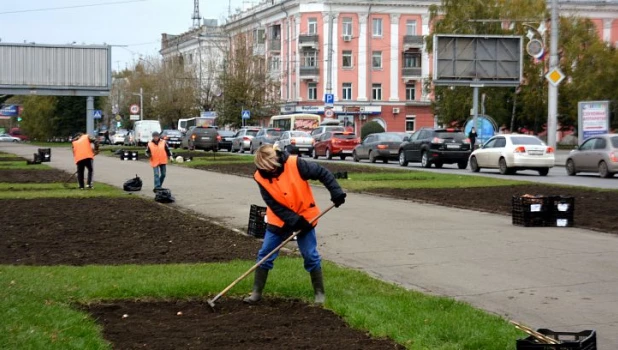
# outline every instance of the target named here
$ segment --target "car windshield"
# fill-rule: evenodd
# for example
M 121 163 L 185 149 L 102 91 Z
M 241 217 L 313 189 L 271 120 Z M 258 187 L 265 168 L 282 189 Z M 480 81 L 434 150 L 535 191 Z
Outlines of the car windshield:
M 310 137 L 310 135 L 309 134 L 305 132 L 301 132 L 295 131 L 296 132 L 291 132 L 290 135 L 292 137 Z
M 260 130 L 247 130 L 246 133 L 247 136 L 256 136 L 259 131 Z
M 535 137 L 513 137 L 512 136 L 511 141 L 513 145 L 543 145 L 543 142 L 539 139 Z
M 345 130 L 344 127 L 338 126 L 334 126 L 336 127 L 328 127 L 327 126 L 326 131 L 336 132 L 337 131 L 343 131 Z
M 231 131 L 219 131 L 219 135 L 223 137 L 230 137 L 235 135 L 235 133 Z
M 332 137 L 339 139 L 344 139 L 348 140 L 351 139 L 355 139 L 357 135 L 353 134 L 336 133 L 332 135 L 334 136 Z
M 167 130 L 163 132 L 166 136 L 181 137 L 182 135 L 182 133 L 180 131 L 176 130 Z
M 612 145 L 614 148 L 618 148 L 618 136 L 614 136 L 610 138 Z
M 465 141 L 466 137 L 463 133 L 457 132 L 436 132 L 436 137 L 437 137 L 441 139 L 453 140 L 459 142 Z
M 402 142 L 403 140 L 403 135 L 397 134 L 382 134 L 379 139 L 380 141 L 389 142 Z
M 267 136 L 272 137 L 277 137 L 281 136 L 282 132 L 279 130 L 267 130 L 266 133 Z
M 206 128 L 198 127 L 194 129 L 195 131 L 195 133 L 202 134 L 212 133 L 213 131 L 216 132 L 216 129 L 212 128 Z

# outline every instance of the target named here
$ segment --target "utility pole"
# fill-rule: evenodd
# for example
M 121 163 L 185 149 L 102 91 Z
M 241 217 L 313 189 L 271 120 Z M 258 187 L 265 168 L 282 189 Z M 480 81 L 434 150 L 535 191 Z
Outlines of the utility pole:
M 143 113 L 144 115 L 143 108 L 143 88 L 140 88 L 139 93 L 133 93 L 132 95 L 141 97 L 140 98 L 140 120 L 143 120 Z
M 547 134 L 547 142 L 548 146 L 556 148 L 557 117 L 558 111 L 558 88 L 557 84 L 551 84 L 550 82 L 548 89 L 548 111 Z M 550 72 L 559 67 L 558 49 L 559 31 L 559 17 L 558 0 L 551 0 L 551 31 L 550 54 Z
M 328 49 L 327 58 L 328 62 L 327 71 L 327 82 L 326 87 L 327 93 L 332 93 L 332 80 L 333 58 L 333 30 L 334 18 L 332 14 L 332 5 L 329 4 L 329 12 L 328 17 L 329 23 L 328 40 L 327 51 Z

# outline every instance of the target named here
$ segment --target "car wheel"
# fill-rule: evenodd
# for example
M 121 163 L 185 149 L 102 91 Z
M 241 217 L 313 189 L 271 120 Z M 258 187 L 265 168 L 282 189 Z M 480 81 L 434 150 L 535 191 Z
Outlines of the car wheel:
M 480 172 L 481 168 L 478 165 L 478 163 L 476 157 L 471 157 L 470 162 L 470 167 L 472 172 Z
M 421 158 L 421 166 L 424 168 L 429 168 L 431 167 L 431 163 L 428 158 L 427 152 L 423 152 Z
M 315 147 L 312 151 L 312 158 L 314 159 L 318 159 L 318 157 Z
M 550 169 L 548 168 L 543 168 L 538 170 L 540 176 L 547 176 L 549 172 Z
M 443 167 L 443 163 L 441 162 L 435 162 L 434 164 L 437 169 L 438 167 L 438 169 Z
M 358 157 L 356 152 L 354 150 L 353 153 L 353 161 L 358 163 L 361 160 Z
M 399 154 L 398 161 L 400 166 L 404 167 L 408 166 L 409 163 L 408 162 L 403 151 L 400 151 Z
M 468 162 L 466 161 L 462 162 L 459 162 L 458 164 L 458 168 L 462 170 L 466 169 L 468 165 Z
M 17 140 L 12 140 L 13 143 L 17 143 L 19 141 Z
M 610 172 L 606 163 L 604 162 L 606 161 L 601 161 L 599 164 L 599 173 L 602 178 L 609 178 L 613 177 L 614 174 Z
M 373 152 L 370 151 L 369 154 L 369 161 L 372 163 L 376 163 L 377 159 L 374 155 Z
M 326 154 L 325 155 L 328 160 L 332 160 L 333 157 L 332 156 L 330 149 L 327 148 L 326 150 Z
M 504 158 L 500 158 L 499 163 L 499 168 L 500 174 L 504 175 L 508 175 L 512 173 L 511 169 L 508 168 L 506 161 Z
M 340 159 L 343 161 L 345 161 L 347 157 L 348 156 L 342 155 L 340 155 Z
M 383 163 L 386 164 L 388 164 L 389 160 L 387 159 L 383 159 Z
M 574 161 L 572 159 L 568 159 L 566 165 L 566 169 L 567 175 L 571 176 L 575 176 L 577 173 L 575 167 Z

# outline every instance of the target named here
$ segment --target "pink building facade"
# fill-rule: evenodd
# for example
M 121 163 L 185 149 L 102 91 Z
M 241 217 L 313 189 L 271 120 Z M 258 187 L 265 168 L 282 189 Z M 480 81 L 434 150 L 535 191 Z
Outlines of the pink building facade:
M 254 32 L 254 54 L 263 56 L 272 77 L 280 82 L 281 114 L 306 112 L 324 115 L 326 110 L 331 109 L 335 118 L 353 122 L 357 130 L 368 121 L 377 121 L 388 131 L 411 132 L 423 127 L 435 127 L 436 119 L 431 108 L 431 89 L 426 86 L 432 70 L 430 54 L 426 50 L 425 39 L 430 33 L 429 6 L 441 2 L 433 0 L 386 0 L 356 3 L 339 1 L 267 0 L 231 17 L 225 28 L 233 34 Z M 601 38 L 614 46 L 618 40 L 618 5 L 604 2 L 570 0 L 561 5 L 563 15 L 573 15 L 591 18 L 597 27 Z M 325 94 L 334 94 L 334 106 L 325 106 Z

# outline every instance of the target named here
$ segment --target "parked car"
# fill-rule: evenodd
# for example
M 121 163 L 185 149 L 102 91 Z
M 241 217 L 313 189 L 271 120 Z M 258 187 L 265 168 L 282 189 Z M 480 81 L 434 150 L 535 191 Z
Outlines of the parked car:
M 135 134 L 133 130 L 129 130 L 125 136 L 123 143 L 124 146 L 132 146 L 136 145 L 135 136 Z
M 537 170 L 541 176 L 546 176 L 554 165 L 555 161 L 555 153 L 553 148 L 546 145 L 537 136 L 515 134 L 517 135 L 497 135 L 489 139 L 481 148 L 474 151 L 470 157 L 470 167 L 473 172 L 478 172 L 483 168 L 497 168 L 502 175 L 513 174 L 519 170 Z
M 375 163 L 378 160 L 382 160 L 385 164 L 390 160 L 397 160 L 400 147 L 406 134 L 405 133 L 383 132 L 384 133 L 369 134 L 362 142 L 354 148 L 352 156 L 355 162 L 358 162 L 363 159 L 368 159 L 371 163 Z
M 276 143 L 281 150 L 287 150 L 291 154 L 297 154 L 302 156 L 302 154 L 312 154 L 314 146 L 314 140 L 309 133 L 301 131 L 284 131 Z
M 345 160 L 347 156 L 351 156 L 355 148 L 360 142 L 359 138 L 357 138 L 356 134 L 349 132 L 338 132 L 328 131 L 321 136 L 321 138 L 315 143 L 312 157 L 316 159 L 321 156 L 323 156 L 330 160 L 334 157 L 340 157 L 341 160 Z
M 261 130 L 258 128 L 243 128 L 237 132 L 232 142 L 232 152 L 243 152 L 250 149 L 251 141 L 257 134 Z
M 218 146 L 219 138 L 218 131 L 216 127 L 211 127 L 191 126 L 187 132 L 184 136 L 182 140 L 182 148 L 187 149 L 201 149 L 205 151 L 218 151 Z
M 0 142 L 19 142 L 21 141 L 20 138 L 12 136 L 8 134 L 0 134 Z
M 134 125 L 135 141 L 138 146 L 145 145 L 152 139 L 152 133 L 155 132 L 161 133 L 162 129 L 159 121 L 155 120 L 141 120 L 135 122 Z
M 125 129 L 117 129 L 111 137 L 110 135 L 110 138 L 112 142 L 112 144 L 116 145 L 120 145 L 124 143 L 125 138 L 128 133 L 129 132 Z
M 183 134 L 179 130 L 173 129 L 166 129 L 161 132 L 160 137 L 165 140 L 169 147 L 176 148 L 180 147 L 182 143 Z
M 573 176 L 580 172 L 598 172 L 602 178 L 609 178 L 614 176 L 618 171 L 618 134 L 608 134 L 593 137 L 586 140 L 578 147 L 569 154 L 566 163 L 566 170 L 568 175 Z
M 218 133 L 221 139 L 220 139 L 218 147 L 220 151 L 221 150 L 224 149 L 231 153 L 232 149 L 232 146 L 236 133 L 232 131 L 219 130 Z
M 8 133 L 11 136 L 19 138 L 22 141 L 27 141 L 28 139 L 28 137 L 22 133 L 21 129 L 16 127 L 17 128 L 11 128 Z
M 105 136 L 106 132 L 104 131 L 100 131 L 96 133 L 96 140 L 102 145 L 111 144 L 111 136 L 109 140 L 107 140 Z
M 422 167 L 429 168 L 433 164 L 436 168 L 440 168 L 445 164 L 457 164 L 459 169 L 466 169 L 468 164 L 468 159 L 471 153 L 471 145 L 464 133 L 457 129 L 443 129 L 423 128 L 413 134 L 405 137 L 398 153 L 399 165 L 406 166 L 410 163 L 416 163 L 420 162 Z
M 345 128 L 342 126 L 324 125 L 322 125 L 317 128 L 311 131 L 311 135 L 317 142 L 322 136 L 322 135 L 328 131 L 333 132 L 344 132 Z
M 250 144 L 250 152 L 253 153 L 261 146 L 267 144 L 273 144 L 278 141 L 281 136 L 283 132 L 280 128 L 262 128 L 251 141 Z

